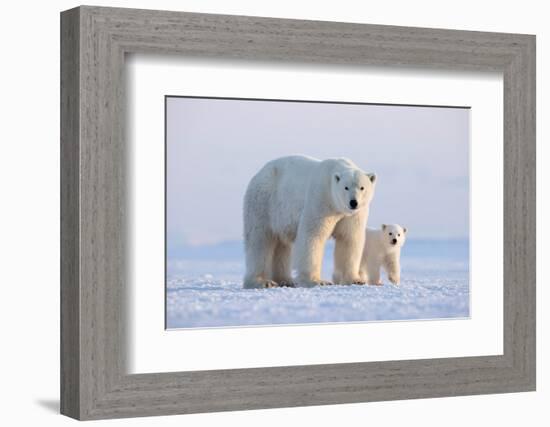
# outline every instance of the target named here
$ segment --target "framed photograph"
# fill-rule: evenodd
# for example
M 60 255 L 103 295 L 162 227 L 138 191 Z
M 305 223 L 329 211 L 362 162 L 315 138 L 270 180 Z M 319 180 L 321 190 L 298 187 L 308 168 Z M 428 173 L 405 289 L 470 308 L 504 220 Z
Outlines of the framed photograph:
M 469 317 L 469 169 L 470 107 L 458 106 L 450 107 L 258 99 L 202 98 L 166 96 L 166 304 L 166 325 L 168 329 L 451 318 Z M 300 232 L 308 240 L 321 239 L 318 249 L 307 244 L 300 248 Z M 309 262 L 318 265 L 317 283 L 311 283 Z M 323 229 L 305 233 L 304 227 L 318 225 Z M 357 165 L 369 165 L 377 172 L 367 172 Z M 331 206 L 327 214 L 321 216 L 323 206 Z M 386 282 L 394 285 L 379 289 Z M 250 292 L 257 288 L 270 291 Z
M 535 390 L 535 36 L 477 32 L 82 6 L 61 13 L 61 412 L 81 420 L 314 405 Z

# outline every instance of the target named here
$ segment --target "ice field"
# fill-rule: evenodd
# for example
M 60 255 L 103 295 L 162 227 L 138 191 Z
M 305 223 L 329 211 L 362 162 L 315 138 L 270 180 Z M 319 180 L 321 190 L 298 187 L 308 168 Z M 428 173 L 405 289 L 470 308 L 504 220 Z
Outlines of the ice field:
M 311 288 L 278 288 L 246 290 L 241 287 L 244 269 L 242 242 L 231 242 L 213 246 L 191 247 L 172 252 L 167 264 L 167 328 L 248 326 L 259 325 L 304 324 L 334 322 L 381 321 L 469 317 L 469 262 L 467 241 L 420 241 L 408 240 L 402 250 L 402 284 L 394 287 L 383 275 L 384 286 L 349 285 L 345 286 L 322 286 Z M 330 279 L 332 268 L 332 245 L 327 245 L 324 263 L 324 278 Z

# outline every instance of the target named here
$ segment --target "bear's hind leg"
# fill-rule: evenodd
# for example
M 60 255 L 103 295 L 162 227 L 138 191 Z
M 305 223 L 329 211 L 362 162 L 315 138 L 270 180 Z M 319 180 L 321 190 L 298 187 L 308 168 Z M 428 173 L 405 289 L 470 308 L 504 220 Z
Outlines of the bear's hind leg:
M 275 287 L 279 285 L 267 277 L 272 263 L 275 245 L 275 240 L 267 235 L 261 236 L 251 236 L 245 240 L 246 264 L 246 273 L 244 280 L 243 286 L 245 289 L 264 288 Z
M 295 285 L 291 273 L 291 245 L 280 240 L 279 239 L 275 245 L 272 263 L 272 273 L 271 278 L 281 286 L 287 286 L 294 287 Z

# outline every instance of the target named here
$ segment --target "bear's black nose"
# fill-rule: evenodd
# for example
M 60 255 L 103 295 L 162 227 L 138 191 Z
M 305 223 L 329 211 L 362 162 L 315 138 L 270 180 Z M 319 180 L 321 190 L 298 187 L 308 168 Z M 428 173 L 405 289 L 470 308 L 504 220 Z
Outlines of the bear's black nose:
M 396 244 L 397 243 L 397 239 L 394 238 L 392 241 L 392 244 Z
M 349 202 L 349 204 L 351 209 L 356 209 L 358 205 L 357 200 L 353 199 Z

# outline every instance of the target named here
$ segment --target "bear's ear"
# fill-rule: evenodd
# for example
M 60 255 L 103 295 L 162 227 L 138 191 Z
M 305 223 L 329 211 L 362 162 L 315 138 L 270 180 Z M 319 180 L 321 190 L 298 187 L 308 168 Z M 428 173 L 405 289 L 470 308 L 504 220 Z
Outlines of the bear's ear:
M 382 224 L 381 229 L 384 230 L 386 229 L 387 225 L 386 224 Z
M 334 177 L 337 183 L 338 182 L 340 181 L 340 176 L 337 172 L 334 176 Z
M 406 233 L 407 233 L 407 228 L 405 227 L 403 227 L 403 232 Z
M 370 179 L 371 183 L 375 183 L 377 177 L 375 173 L 368 173 L 366 174 L 369 179 Z

